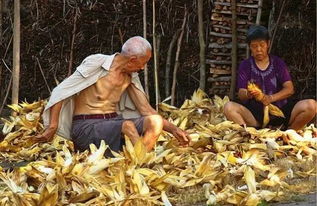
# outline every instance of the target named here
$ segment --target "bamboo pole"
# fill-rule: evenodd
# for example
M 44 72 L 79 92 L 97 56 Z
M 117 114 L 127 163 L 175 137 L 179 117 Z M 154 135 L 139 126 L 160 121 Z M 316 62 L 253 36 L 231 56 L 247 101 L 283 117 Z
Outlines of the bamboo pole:
M 230 96 L 230 99 L 233 100 L 235 99 L 236 82 L 236 78 L 237 60 L 237 43 L 238 45 L 237 38 L 237 26 L 236 22 L 237 18 L 236 9 L 236 0 L 231 0 L 232 19 L 232 46 L 231 57 L 232 61 L 231 74 Z
M 179 57 L 181 45 L 184 32 L 185 25 L 187 16 L 187 10 L 185 6 L 185 12 L 181 29 L 181 32 L 177 42 L 177 48 L 175 60 L 173 75 L 172 89 L 171 94 L 171 105 L 175 106 L 175 95 L 177 76 L 177 72 L 179 65 Z
M 204 35 L 203 20 L 203 0 L 198 0 L 198 28 L 199 36 L 200 54 L 199 52 L 200 58 L 200 79 L 199 88 L 205 91 L 206 79 L 206 68 L 205 51 L 205 47 L 206 47 L 204 39 Z
M 2 37 L 3 39 L 2 32 L 2 27 L 3 23 L 2 19 L 3 11 L 3 2 L 2 1 L 4 0 L 0 0 L 0 45 L 2 45 Z M 1 63 L 0 65 L 1 67 Z
M 0 44 L 2 47 L 2 37 L 3 39 L 2 32 L 2 15 L 3 11 L 2 0 L 0 0 Z M 2 64 L 0 61 L 0 88 L 2 88 Z M 0 92 L 0 99 L 2 99 L 2 89 Z
M 261 20 L 262 8 L 263 1 L 261 0 L 259 0 L 258 3 L 258 8 L 256 20 L 256 24 L 259 25 Z
M 271 41 L 269 48 L 269 53 L 271 52 L 272 46 L 275 38 L 276 32 L 277 31 L 281 16 L 283 12 L 285 5 L 285 0 L 283 0 L 280 12 L 279 11 L 279 15 L 277 21 L 275 25 L 274 31 L 272 36 Z
M 77 10 L 73 13 L 75 13 L 73 25 L 72 35 L 70 51 L 69 63 L 68 68 L 68 72 L 67 76 L 70 76 L 72 72 L 73 62 L 73 53 L 75 40 L 76 32 L 77 20 L 78 16 L 78 12 L 77 8 L 74 9 Z
M 161 40 L 161 36 L 160 34 L 156 34 L 156 63 L 158 75 L 159 74 L 158 70 L 159 72 L 160 58 L 160 52 Z M 159 87 L 158 85 L 158 102 L 161 102 L 161 96 Z M 158 84 L 159 86 L 159 81 L 158 80 Z
M 158 110 L 159 98 L 159 91 L 158 74 L 157 56 L 157 50 L 156 33 L 155 26 L 156 28 L 156 23 L 155 14 L 156 16 L 155 7 L 155 0 L 153 0 L 153 7 L 152 5 L 153 13 L 153 32 L 153 44 L 154 62 L 154 71 L 155 89 L 155 102 L 156 110 Z
M 12 83 L 12 79 L 13 79 L 12 75 L 11 75 L 8 86 L 7 87 L 6 92 L 4 98 L 0 107 L 0 116 L 2 112 L 7 99 L 9 94 L 11 85 Z
M 177 38 L 180 32 L 180 30 L 177 30 L 176 34 L 175 32 L 169 45 L 169 46 L 167 54 L 166 66 L 165 71 L 165 95 L 167 99 L 170 95 L 170 76 L 171 60 L 173 48 L 174 47 L 177 40 Z
M 261 0 L 259 0 L 258 3 L 257 8 L 258 8 L 256 20 L 256 25 L 260 25 L 262 10 L 263 1 Z M 249 46 L 247 46 L 246 51 L 246 57 L 249 58 L 250 56 L 250 50 Z
M 20 0 L 14 0 L 14 18 L 13 37 L 13 67 L 12 78 L 13 76 L 12 83 L 12 104 L 18 104 L 19 94 L 19 87 L 20 67 Z
M 146 0 L 143 0 L 143 36 L 146 40 L 147 36 L 147 27 L 146 10 Z M 148 67 L 146 63 L 144 70 L 144 80 L 145 92 L 148 99 L 149 99 L 149 89 L 148 72 Z

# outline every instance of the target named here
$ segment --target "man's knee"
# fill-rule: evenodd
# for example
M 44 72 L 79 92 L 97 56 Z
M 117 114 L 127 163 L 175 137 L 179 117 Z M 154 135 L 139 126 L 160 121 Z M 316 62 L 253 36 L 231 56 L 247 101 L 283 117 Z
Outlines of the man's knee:
M 163 124 L 163 118 L 159 115 L 149 115 L 151 116 L 147 116 L 146 115 L 145 120 L 149 126 L 150 127 L 152 127 L 154 129 L 162 130 Z
M 123 122 L 122 126 L 122 130 L 125 131 L 131 131 L 131 129 L 135 128 L 135 126 L 134 122 L 130 120 L 127 120 Z

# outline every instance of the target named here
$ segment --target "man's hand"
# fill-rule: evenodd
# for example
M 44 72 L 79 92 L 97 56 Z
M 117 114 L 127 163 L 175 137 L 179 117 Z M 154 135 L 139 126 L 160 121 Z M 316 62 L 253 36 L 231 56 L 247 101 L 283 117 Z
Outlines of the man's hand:
M 34 137 L 34 140 L 37 142 L 48 142 L 52 140 L 57 130 L 57 127 L 50 127 L 48 128 L 41 134 Z
M 187 132 L 177 127 L 174 128 L 176 129 L 173 129 L 172 133 L 174 137 L 178 140 L 180 145 L 183 146 L 188 146 L 190 144 L 191 140 Z

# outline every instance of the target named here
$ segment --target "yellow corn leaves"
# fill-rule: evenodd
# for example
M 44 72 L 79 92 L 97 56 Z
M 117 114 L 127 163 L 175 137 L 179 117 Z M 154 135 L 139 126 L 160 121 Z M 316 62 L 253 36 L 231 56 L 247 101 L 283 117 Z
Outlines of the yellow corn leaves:
M 0 168 L 0 206 L 5 205 L 99 205 L 172 205 L 177 202 L 178 189 L 197 187 L 201 187 L 207 204 L 257 205 L 261 200 L 271 201 L 281 197 L 285 189 L 287 195 L 290 190 L 296 188 L 289 184 L 293 178 L 298 179 L 316 175 L 316 140 L 314 136 L 317 132 L 314 126 L 306 127 L 302 133 L 298 133 L 292 130 L 285 131 L 265 129 L 257 130 L 251 127 L 244 127 L 225 120 L 223 113 L 223 106 L 230 99 L 217 97 L 211 100 L 200 90 L 193 94 L 192 100 L 186 100 L 180 109 L 164 104 L 160 105 L 161 114 L 172 122 L 188 132 L 192 138 L 192 144 L 188 147 L 179 147 L 177 141 L 167 133 L 162 133 L 156 147 L 153 151 L 147 153 L 141 139 L 133 145 L 127 136 L 126 143 L 121 153 L 112 152 L 113 157 L 109 158 L 103 157 L 108 147 L 102 140 L 99 147 L 90 144 L 90 151 L 79 153 L 74 152 L 72 143 L 57 136 L 49 143 L 37 143 L 31 138 L 43 129 L 39 115 L 44 105 L 40 103 L 27 104 L 23 103 L 18 106 L 11 106 L 19 115 L 8 120 L 4 120 L 6 135 L 4 139 L 0 144 L 0 161 L 11 161 L 32 160 L 29 164 L 13 170 L 9 170 Z
M 285 117 L 282 111 L 276 106 L 272 104 L 269 104 L 268 107 L 269 113 L 274 116 L 281 117 L 285 118 Z
M 259 93 L 255 96 L 255 98 L 257 101 L 261 101 L 264 97 L 264 95 L 262 91 L 255 83 L 249 82 L 247 86 L 247 89 L 249 92 L 256 91 Z

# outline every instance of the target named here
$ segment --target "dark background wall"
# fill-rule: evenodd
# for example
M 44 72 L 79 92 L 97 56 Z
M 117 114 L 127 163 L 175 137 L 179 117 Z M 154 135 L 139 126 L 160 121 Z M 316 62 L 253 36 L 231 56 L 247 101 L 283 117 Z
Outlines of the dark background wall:
M 49 93 L 40 70 L 41 67 L 48 85 L 52 89 L 67 76 L 67 72 L 70 59 L 71 41 L 74 33 L 72 72 L 85 57 L 94 53 L 111 54 L 120 50 L 122 43 L 131 36 L 138 35 L 143 35 L 142 0 L 113 0 L 109 1 L 93 0 L 26 0 L 21 2 L 21 59 L 20 100 L 26 100 L 30 102 L 35 100 L 49 97 Z M 310 97 L 315 97 L 316 89 L 316 2 L 305 0 L 285 0 L 284 9 L 278 24 L 276 24 L 283 1 L 264 1 L 262 24 L 277 29 L 273 44 L 273 53 L 283 58 L 289 66 L 297 91 L 295 98 Z M 199 54 L 197 6 L 196 1 L 184 0 L 163 0 L 157 2 L 157 19 L 156 29 L 160 40 L 159 65 L 159 76 L 161 96 L 163 100 L 166 97 L 164 93 L 164 73 L 168 47 L 175 32 L 181 27 L 185 5 L 189 13 L 180 55 L 180 64 L 177 88 L 177 105 L 181 104 L 185 99 L 190 97 L 195 89 L 199 87 Z M 3 0 L 4 4 L 2 16 L 3 23 L 0 50 L 0 57 L 11 70 L 12 66 L 12 43 L 13 1 Z M 1 60 L 0 81 L 0 105 L 5 95 L 11 74 Z M 206 42 L 208 42 L 209 21 L 211 13 L 212 1 L 205 1 L 204 8 L 204 16 L 206 36 Z M 148 39 L 152 43 L 152 1 L 148 1 L 147 10 L 147 19 Z M 149 63 L 151 99 L 154 102 L 153 59 Z M 74 18 L 77 12 L 78 18 L 75 24 Z M 175 58 L 176 47 L 171 58 Z M 10 103 L 10 94 L 7 102 Z

